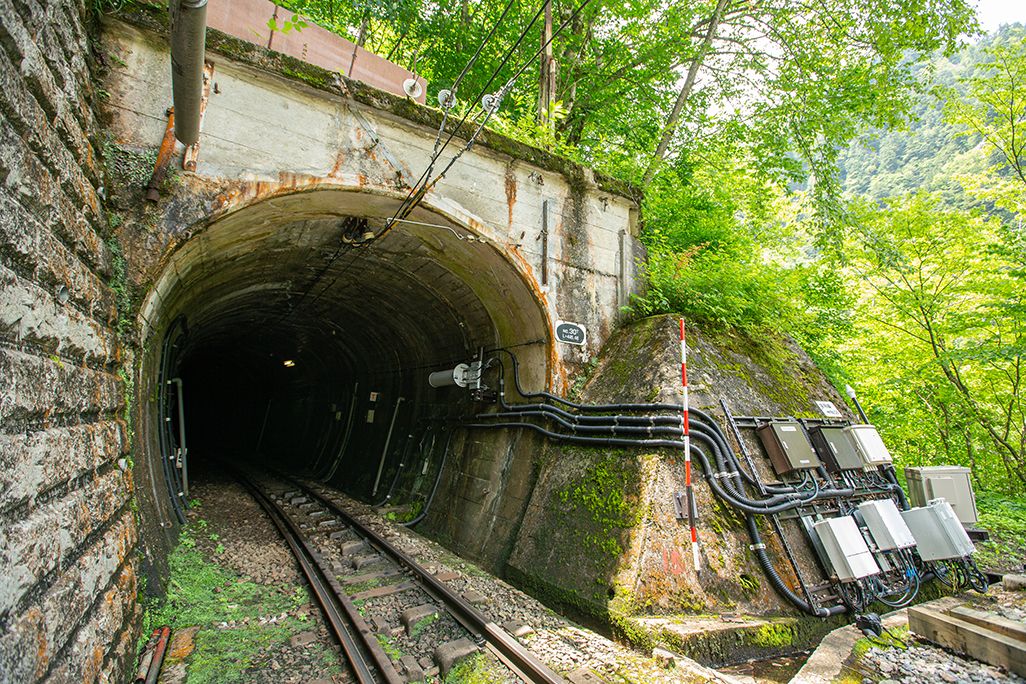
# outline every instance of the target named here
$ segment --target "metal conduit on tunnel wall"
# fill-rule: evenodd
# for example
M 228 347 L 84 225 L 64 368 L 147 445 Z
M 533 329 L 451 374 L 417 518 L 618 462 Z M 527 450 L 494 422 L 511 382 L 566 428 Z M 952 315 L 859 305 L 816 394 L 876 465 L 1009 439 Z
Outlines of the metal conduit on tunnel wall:
M 709 447 L 716 460 L 715 471 L 704 450 L 692 442 L 689 450 L 701 464 L 704 476 L 716 496 L 744 513 L 752 550 L 764 572 L 778 593 L 798 609 L 817 617 L 828 617 L 846 612 L 851 604 L 847 599 L 829 607 L 816 605 L 811 593 L 799 571 L 798 580 L 806 599 L 798 596 L 782 579 L 770 559 L 755 521 L 756 514 L 771 516 L 825 498 L 843 500 L 856 494 L 854 486 L 840 488 L 824 469 L 819 469 L 828 487 L 821 491 L 815 477 L 805 471 L 803 483 L 787 487 L 762 485 L 754 472 L 750 475 L 745 472 L 721 430 L 709 414 L 696 409 L 691 432 L 695 439 Z M 509 404 L 505 401 L 504 378 L 501 361 L 493 358 L 490 363 L 500 366 L 498 402 L 504 411 L 475 415 L 478 420 L 489 418 L 508 419 L 501 422 L 463 423 L 468 428 L 517 428 L 535 431 L 550 439 L 589 446 L 623 446 L 685 448 L 685 441 L 661 439 L 639 439 L 637 435 L 677 433 L 670 425 L 683 425 L 677 416 L 636 416 L 622 415 L 583 416 L 547 404 Z M 589 405 L 568 401 L 545 392 L 526 392 L 520 383 L 516 382 L 517 391 L 524 397 L 543 397 L 585 412 L 606 412 L 614 410 L 640 412 L 679 409 L 673 404 L 619 404 Z M 869 599 L 893 596 L 899 591 L 905 591 L 898 601 L 882 601 L 887 605 L 904 605 L 916 594 L 920 577 L 915 583 L 909 582 L 904 589 L 882 584 L 869 590 Z M 908 508 L 903 492 L 895 493 L 896 478 L 888 472 L 867 485 L 867 494 L 877 491 L 899 499 L 902 508 Z M 542 417 L 570 430 L 571 434 L 552 431 L 534 423 L 509 418 Z M 745 482 L 759 487 L 763 498 L 751 499 L 745 490 Z M 517 381 L 517 358 L 512 352 L 504 350 L 513 361 L 514 380 Z M 587 432 L 610 435 L 605 437 L 587 436 Z M 812 486 L 811 492 L 801 493 L 808 483 Z
M 203 71 L 205 51 L 207 0 L 171 0 L 169 7 L 171 23 L 171 73 L 173 101 L 175 117 L 174 124 L 175 137 L 186 146 L 199 142 L 200 113 L 203 85 Z

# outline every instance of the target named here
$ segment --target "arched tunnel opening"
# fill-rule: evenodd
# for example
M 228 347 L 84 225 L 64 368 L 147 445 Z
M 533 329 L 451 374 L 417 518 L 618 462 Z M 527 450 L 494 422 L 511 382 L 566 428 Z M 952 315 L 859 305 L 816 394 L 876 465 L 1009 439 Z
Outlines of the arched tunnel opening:
M 471 411 L 472 394 L 460 387 L 431 387 L 429 373 L 475 359 L 484 349 L 515 348 L 529 382 L 544 387 L 549 371 L 549 328 L 543 302 L 504 250 L 486 242 L 461 222 L 435 210 L 419 208 L 405 222 L 385 231 L 386 220 L 398 205 L 396 199 L 338 190 L 316 190 L 258 201 L 191 232 L 171 254 L 142 308 L 147 342 L 141 368 L 143 410 L 140 419 L 154 497 L 171 504 L 169 513 L 183 520 L 190 478 L 203 477 L 210 464 L 224 462 L 269 467 L 285 473 L 317 478 L 368 502 L 403 501 L 419 512 L 436 489 L 446 461 L 467 442 L 454 436 L 459 420 Z

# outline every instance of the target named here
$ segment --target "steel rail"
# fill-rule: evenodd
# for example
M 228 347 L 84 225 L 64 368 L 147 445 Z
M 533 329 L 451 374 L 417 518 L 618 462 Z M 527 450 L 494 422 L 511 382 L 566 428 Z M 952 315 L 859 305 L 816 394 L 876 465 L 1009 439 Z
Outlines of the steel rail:
M 259 505 L 263 508 L 292 551 L 326 619 L 339 642 L 359 684 L 405 684 L 398 674 L 370 629 L 343 589 L 323 566 L 323 560 L 292 520 L 260 488 L 241 472 L 236 472 L 238 479 L 250 492 Z
M 483 641 L 494 655 L 522 679 L 533 684 L 564 684 L 565 680 L 552 670 L 507 632 L 490 620 L 485 615 L 420 565 L 411 557 L 386 540 L 382 535 L 357 520 L 337 504 L 309 486 L 288 476 L 278 475 L 298 488 L 333 512 L 380 552 L 411 572 L 424 590 L 445 606 L 447 611 L 469 631 Z

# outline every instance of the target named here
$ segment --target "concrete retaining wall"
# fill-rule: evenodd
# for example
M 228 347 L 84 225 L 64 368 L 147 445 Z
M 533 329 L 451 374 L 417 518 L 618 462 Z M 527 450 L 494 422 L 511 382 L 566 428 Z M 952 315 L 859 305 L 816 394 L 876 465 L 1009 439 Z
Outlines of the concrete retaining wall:
M 127 456 L 129 437 L 123 418 L 125 391 L 119 375 L 120 349 L 114 330 L 118 315 L 112 281 L 117 268 L 115 252 L 105 243 L 106 221 L 100 196 L 103 175 L 98 153 L 101 143 L 93 105 L 97 95 L 91 83 L 90 35 L 83 4 L 72 1 L 0 0 L 0 554 L 0 681 L 120 681 L 133 652 L 138 622 L 135 549 L 137 540 Z
M 795 614 L 795 610 L 775 593 L 751 552 L 743 518 L 715 497 L 696 469 L 694 490 L 698 506 L 702 572 L 696 573 L 691 555 L 689 527 L 677 520 L 672 495 L 683 490 L 684 468 L 680 452 L 659 451 L 650 453 L 548 444 L 536 459 L 539 474 L 508 567 L 510 574 L 542 594 L 602 618 L 609 616 L 628 632 L 630 616 L 653 615 L 739 613 L 749 615 Z M 789 340 L 768 338 L 756 341 L 738 334 L 690 331 L 688 366 L 692 406 L 713 414 L 724 425 L 719 399 L 726 399 L 734 415 L 817 415 L 814 400 L 829 400 L 847 414 L 844 401 L 807 356 Z M 588 402 L 680 402 L 679 323 L 673 316 L 658 316 L 623 327 L 609 340 L 581 397 Z M 821 572 L 797 524 L 785 521 L 783 531 L 806 576 L 822 582 Z M 780 537 L 769 533 L 764 537 L 787 582 L 795 582 L 783 556 Z M 763 478 L 772 478 L 769 462 L 751 435 L 745 436 Z

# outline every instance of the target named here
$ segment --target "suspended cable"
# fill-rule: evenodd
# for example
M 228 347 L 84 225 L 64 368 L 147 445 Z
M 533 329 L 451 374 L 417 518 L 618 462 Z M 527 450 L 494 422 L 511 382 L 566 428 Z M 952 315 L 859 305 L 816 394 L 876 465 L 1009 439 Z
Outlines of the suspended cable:
M 383 237 L 394 228 L 396 221 L 408 217 L 428 190 L 441 180 L 459 157 L 472 146 L 489 119 L 497 110 L 502 99 L 515 79 L 511 79 L 496 93 L 489 96 L 489 106 L 482 111 L 485 115 L 463 149 L 453 157 L 442 172 L 432 181 L 428 182 L 435 163 L 469 118 L 472 108 L 468 109 L 441 146 L 434 152 L 425 170 L 411 188 L 391 219 L 387 221 L 384 230 L 375 237 L 375 241 Z M 480 90 L 474 101 L 484 101 L 488 90 L 544 12 L 544 1 L 528 24 L 523 29 L 515 42 L 506 52 L 498 65 L 492 72 L 488 80 Z M 517 77 L 525 70 L 526 64 L 516 72 Z
M 488 103 L 483 103 L 485 116 L 462 149 L 452 157 L 439 174 L 417 191 L 415 200 L 405 206 L 400 206 L 393 217 L 386 224 L 385 229 L 376 239 L 383 237 L 395 227 L 395 218 L 405 218 L 420 202 L 428 192 L 435 187 L 463 154 L 472 148 L 478 136 L 491 117 L 498 111 L 503 99 L 520 76 L 538 57 L 581 13 L 592 1 L 584 0 L 563 22 L 541 46 L 517 70 L 496 93 L 489 95 Z M 508 59 L 520 44 L 545 10 L 545 2 L 507 53 L 506 57 L 485 85 L 482 91 L 488 88 L 505 65 Z M 449 135 L 438 154 L 441 154 L 466 121 L 468 115 L 464 115 L 464 119 Z M 432 159 L 431 166 L 435 165 Z

